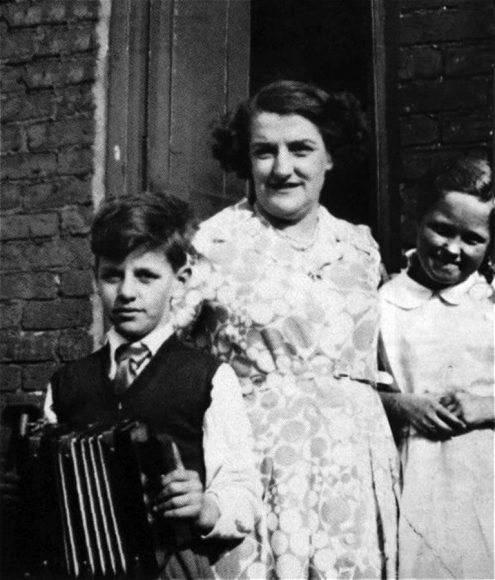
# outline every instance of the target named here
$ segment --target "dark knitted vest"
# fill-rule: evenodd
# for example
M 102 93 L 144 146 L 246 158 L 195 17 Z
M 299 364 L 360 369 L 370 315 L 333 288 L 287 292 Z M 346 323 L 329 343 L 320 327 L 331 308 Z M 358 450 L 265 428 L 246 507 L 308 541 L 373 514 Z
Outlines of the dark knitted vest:
M 54 407 L 59 422 L 77 426 L 97 422 L 116 422 L 125 418 L 140 418 L 147 421 L 156 434 L 167 433 L 174 439 L 178 446 L 185 468 L 197 471 L 204 484 L 205 474 L 202 439 L 203 417 L 211 401 L 211 382 L 219 364 L 212 356 L 183 344 L 173 335 L 161 347 L 143 371 L 119 399 L 113 393 L 112 382 L 108 379 L 109 347 L 105 347 L 85 358 L 69 363 L 56 373 L 52 379 Z

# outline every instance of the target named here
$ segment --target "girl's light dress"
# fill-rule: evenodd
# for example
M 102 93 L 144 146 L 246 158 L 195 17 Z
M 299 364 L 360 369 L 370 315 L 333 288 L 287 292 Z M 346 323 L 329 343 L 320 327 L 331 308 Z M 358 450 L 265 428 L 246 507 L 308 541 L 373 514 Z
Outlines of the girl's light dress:
M 402 444 L 404 475 L 399 538 L 400 578 L 494 578 L 493 531 L 494 435 L 493 428 L 485 427 L 442 441 L 433 441 L 421 436 L 411 428 Z M 491 288 L 479 274 L 474 274 L 463 283 L 435 292 L 416 283 L 404 272 L 381 288 L 382 334 L 386 357 L 400 389 L 406 393 L 420 394 L 427 391 L 439 395 L 458 388 L 480 395 L 492 395 L 494 384 L 494 306 Z
M 216 355 L 233 366 L 241 380 L 263 481 L 269 556 L 263 567 L 246 541 L 238 574 L 271 578 L 396 578 L 398 469 L 396 452 L 382 404 L 375 390 L 378 311 L 379 252 L 367 228 L 354 226 L 333 217 L 320 207 L 317 234 L 310 247 L 298 251 L 245 201 L 226 209 L 201 225 L 194 246 L 213 263 L 213 273 L 207 276 L 209 313 L 203 314 L 202 324 L 209 332 L 204 337 Z

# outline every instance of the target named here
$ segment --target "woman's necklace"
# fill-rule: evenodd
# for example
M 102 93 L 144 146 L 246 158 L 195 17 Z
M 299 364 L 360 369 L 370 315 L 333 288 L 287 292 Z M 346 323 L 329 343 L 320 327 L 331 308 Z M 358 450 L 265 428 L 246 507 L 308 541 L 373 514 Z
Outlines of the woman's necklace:
M 286 240 L 293 249 L 299 252 L 303 252 L 307 251 L 312 248 L 315 244 L 318 237 L 319 229 L 319 217 L 318 215 L 311 237 L 307 239 L 302 239 L 291 235 L 284 231 L 277 228 L 273 228 L 278 236 Z
M 319 233 L 319 215 L 317 215 L 315 225 L 312 233 L 310 239 L 302 239 L 291 235 L 273 225 L 262 213 L 259 209 L 257 204 L 255 202 L 254 207 L 255 214 L 264 222 L 269 225 L 276 235 L 285 240 L 294 251 L 303 252 L 310 250 L 315 244 Z

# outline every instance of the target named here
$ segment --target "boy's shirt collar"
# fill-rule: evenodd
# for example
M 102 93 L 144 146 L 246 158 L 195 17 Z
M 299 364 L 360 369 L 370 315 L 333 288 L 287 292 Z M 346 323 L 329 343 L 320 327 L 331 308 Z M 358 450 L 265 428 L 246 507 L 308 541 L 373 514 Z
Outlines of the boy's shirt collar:
M 439 296 L 444 302 L 456 306 L 462 303 L 475 285 L 480 285 L 479 291 L 483 290 L 487 285 L 482 276 L 477 272 L 474 273 L 464 281 L 459 284 L 435 291 L 420 284 L 414 280 L 404 271 L 403 271 L 387 283 L 381 290 L 381 295 L 383 299 L 401 308 L 408 310 L 420 307 L 435 295 Z
M 151 357 L 153 357 L 165 341 L 174 333 L 174 329 L 172 323 L 167 323 L 156 328 L 142 339 L 135 341 L 135 344 L 143 344 L 148 348 L 151 354 Z M 110 350 L 110 361 L 109 376 L 112 380 L 115 376 L 117 366 L 115 359 L 115 351 L 123 344 L 129 343 L 129 341 L 122 336 L 112 327 L 108 332 L 106 336 L 106 342 L 109 346 Z

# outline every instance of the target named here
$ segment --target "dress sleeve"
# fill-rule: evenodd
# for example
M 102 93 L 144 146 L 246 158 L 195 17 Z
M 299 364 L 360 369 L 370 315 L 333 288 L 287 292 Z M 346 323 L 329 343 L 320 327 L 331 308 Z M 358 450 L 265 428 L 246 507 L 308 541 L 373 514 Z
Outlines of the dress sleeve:
M 206 537 L 237 539 L 243 538 L 253 530 L 262 513 L 261 492 L 261 484 L 254 457 L 252 433 L 245 409 L 238 380 L 232 368 L 222 363 L 213 378 L 212 401 L 205 415 L 203 423 L 204 437 L 203 441 L 206 470 L 206 494 L 214 498 L 219 508 L 220 517 L 214 528 Z

